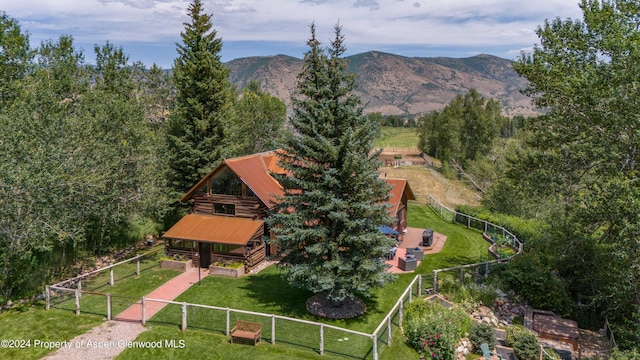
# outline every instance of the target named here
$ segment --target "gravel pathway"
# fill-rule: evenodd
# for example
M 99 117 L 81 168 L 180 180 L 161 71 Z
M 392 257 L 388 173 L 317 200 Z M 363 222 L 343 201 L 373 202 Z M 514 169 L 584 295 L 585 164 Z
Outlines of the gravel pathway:
M 127 342 L 133 342 L 143 331 L 148 330 L 139 323 L 116 321 L 108 321 L 103 324 L 94 328 L 91 330 L 70 340 L 70 346 L 61 348 L 57 350 L 53 353 L 43 358 L 46 360 L 86 360 L 84 359 L 98 360 L 113 359 L 127 348 Z

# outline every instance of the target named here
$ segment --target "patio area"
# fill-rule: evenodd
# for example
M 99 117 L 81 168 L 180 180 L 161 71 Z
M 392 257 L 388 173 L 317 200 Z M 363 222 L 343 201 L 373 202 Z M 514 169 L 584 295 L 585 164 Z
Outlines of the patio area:
M 401 235 L 402 242 L 398 246 L 395 256 L 392 260 L 386 260 L 386 263 L 392 266 L 387 271 L 398 274 L 415 272 L 413 271 L 415 270 L 403 271 L 399 265 L 400 258 L 406 258 L 407 249 L 411 249 L 420 248 L 423 252 L 426 255 L 440 252 L 447 239 L 447 236 L 433 231 L 433 241 L 431 246 L 419 246 L 422 242 L 423 228 L 415 228 L 409 227 L 406 234 Z M 417 266 L 422 262 L 419 260 Z

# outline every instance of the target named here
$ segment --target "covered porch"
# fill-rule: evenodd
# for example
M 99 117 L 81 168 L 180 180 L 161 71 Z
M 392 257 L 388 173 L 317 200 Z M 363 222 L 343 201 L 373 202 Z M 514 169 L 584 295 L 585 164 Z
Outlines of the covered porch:
M 264 221 L 244 218 L 214 215 L 191 214 L 185 216 L 162 236 L 165 240 L 165 255 L 170 257 L 179 256 L 184 258 L 197 260 L 199 266 L 207 268 L 215 262 L 238 262 L 243 263 L 247 272 L 255 268 L 265 260 Z

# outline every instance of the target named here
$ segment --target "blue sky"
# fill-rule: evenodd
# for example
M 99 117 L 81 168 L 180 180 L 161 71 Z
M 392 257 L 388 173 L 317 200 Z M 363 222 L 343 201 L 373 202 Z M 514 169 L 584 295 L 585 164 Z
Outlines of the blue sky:
M 562 18 L 582 18 L 578 0 L 537 0 L 533 1 L 511 0 L 202 0 L 206 12 L 212 14 L 214 27 L 223 41 L 223 48 L 220 54 L 223 61 L 244 57 L 282 54 L 302 58 L 309 35 L 309 24 L 315 21 L 318 39 L 327 45 L 332 37 L 334 24 L 340 22 L 346 39 L 347 55 L 373 50 L 418 57 L 468 57 L 483 53 L 510 59 L 531 48 L 538 41 L 535 30 L 545 19 Z M 107 41 L 122 48 L 132 61 L 141 61 L 148 66 L 155 63 L 164 68 L 171 68 L 184 22 L 188 22 L 187 9 L 191 0 L 0 0 L 0 9 L 19 22 L 23 30 L 29 33 L 32 46 L 36 47 L 43 41 L 56 39 L 61 35 L 72 35 L 78 48 L 82 48 L 88 63 L 94 62 L 94 45 L 103 45 Z

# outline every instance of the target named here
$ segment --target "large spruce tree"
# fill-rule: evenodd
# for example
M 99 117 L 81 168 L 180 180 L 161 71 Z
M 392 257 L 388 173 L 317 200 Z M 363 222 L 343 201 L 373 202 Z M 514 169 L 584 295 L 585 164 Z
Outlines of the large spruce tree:
M 168 144 L 170 149 L 169 166 L 169 181 L 177 196 L 181 196 L 216 165 L 222 156 L 223 142 L 225 137 L 224 124 L 231 116 L 234 91 L 233 87 L 228 80 L 229 70 L 222 64 L 219 53 L 222 47 L 222 40 L 216 37 L 217 33 L 212 27 L 211 16 L 204 12 L 201 0 L 194 0 L 189 9 L 190 23 L 184 23 L 185 29 L 181 34 L 182 44 L 177 44 L 178 57 L 174 62 L 173 76 L 176 92 L 174 107 L 171 114 L 168 135 Z
M 381 286 L 392 279 L 382 259 L 394 241 L 380 233 L 377 226 L 393 222 L 387 211 L 389 188 L 378 174 L 378 154 L 371 154 L 377 123 L 370 121 L 362 113 L 361 100 L 352 93 L 355 85 L 354 76 L 348 72 L 346 60 L 341 57 L 345 50 L 340 26 L 335 26 L 335 38 L 328 49 L 321 48 L 315 33 L 315 26 L 311 24 L 311 36 L 302 71 L 298 77 L 297 91 L 293 98 L 294 113 L 290 120 L 295 133 L 288 136 L 283 148 L 281 164 L 291 175 L 279 179 L 286 192 L 268 221 L 270 226 L 277 230 L 279 243 L 284 256 L 281 262 L 287 269 L 287 278 L 293 285 L 310 290 L 335 309 L 347 304 L 360 304 L 356 297 L 369 295 L 372 288 Z M 359 315 L 364 309 L 359 310 L 329 315 L 321 308 L 317 313 L 334 317 L 347 317 Z

